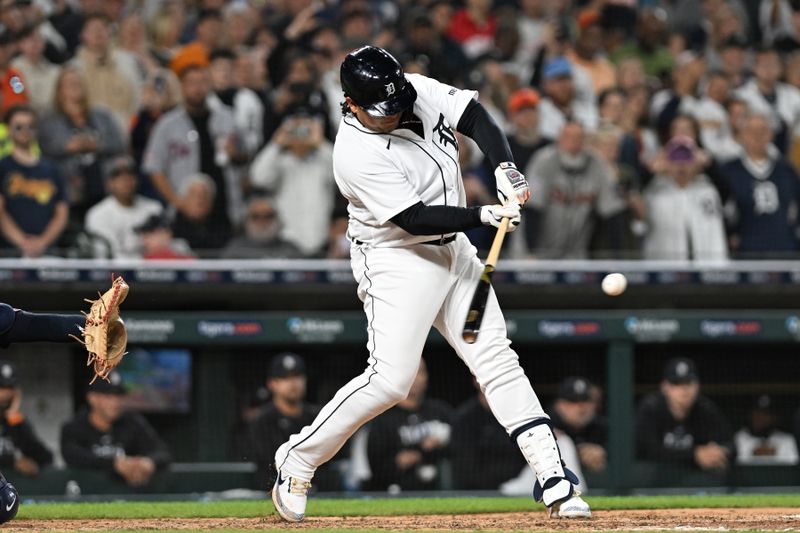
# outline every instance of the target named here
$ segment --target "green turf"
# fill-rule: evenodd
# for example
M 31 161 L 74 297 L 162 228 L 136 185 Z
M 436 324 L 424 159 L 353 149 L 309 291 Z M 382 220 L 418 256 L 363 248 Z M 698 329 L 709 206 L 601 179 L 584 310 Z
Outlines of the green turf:
M 108 503 L 49 503 L 27 504 L 20 507 L 19 519 L 55 519 L 207 517 L 211 518 L 263 516 L 274 512 L 270 501 L 226 501 L 222 502 L 130 502 Z M 372 516 L 430 514 L 461 514 L 542 510 L 541 504 L 536 504 L 529 498 L 504 498 L 500 497 L 482 498 L 430 498 L 367 499 L 334 499 L 314 498 L 309 501 L 307 516 Z M 592 497 L 586 498 L 594 510 L 720 507 L 800 507 L 800 494 L 736 495 L 695 495 L 680 496 L 612 497 Z

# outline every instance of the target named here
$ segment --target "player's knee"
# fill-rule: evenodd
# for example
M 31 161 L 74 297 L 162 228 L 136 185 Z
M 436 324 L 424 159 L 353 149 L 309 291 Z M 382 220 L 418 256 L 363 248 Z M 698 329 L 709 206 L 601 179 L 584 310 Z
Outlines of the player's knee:
M 391 387 L 386 392 L 387 405 L 388 404 L 392 406 L 407 398 L 409 392 L 409 388 Z
M 10 330 L 15 320 L 16 313 L 14 309 L 10 306 L 4 303 L 0 303 L 0 335 Z
M 520 376 L 524 376 L 524 371 L 520 366 L 517 354 L 508 347 L 497 346 L 496 349 L 490 351 L 491 357 L 484 359 L 483 364 L 478 365 L 475 369 L 475 376 L 482 389 L 489 388 L 517 380 Z
M 411 383 L 400 382 L 396 379 L 379 379 L 376 384 L 380 389 L 380 394 L 376 395 L 381 403 L 381 408 L 388 408 L 393 406 L 407 397 L 410 390 Z

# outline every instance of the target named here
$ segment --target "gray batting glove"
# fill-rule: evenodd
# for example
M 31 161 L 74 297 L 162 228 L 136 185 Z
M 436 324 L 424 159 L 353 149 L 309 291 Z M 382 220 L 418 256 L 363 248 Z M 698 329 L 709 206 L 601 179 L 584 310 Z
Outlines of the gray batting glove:
M 521 219 L 520 206 L 514 202 L 506 206 L 500 205 L 492 205 L 482 206 L 480 212 L 481 221 L 485 225 L 490 226 L 499 227 L 504 218 L 509 218 L 510 222 L 508 226 L 508 232 L 513 232 L 519 226 Z

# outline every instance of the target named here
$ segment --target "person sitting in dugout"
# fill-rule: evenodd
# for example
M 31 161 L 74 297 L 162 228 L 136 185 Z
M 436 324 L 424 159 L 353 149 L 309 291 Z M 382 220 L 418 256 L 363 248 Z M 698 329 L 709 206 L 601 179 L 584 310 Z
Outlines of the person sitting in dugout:
M 74 468 L 101 470 L 118 475 L 130 487 L 140 487 L 149 484 L 155 473 L 169 464 L 172 459 L 166 445 L 147 421 L 139 414 L 125 411 L 123 403 L 126 392 L 121 376 L 117 371 L 111 371 L 107 381 L 99 379 L 89 386 L 86 397 L 88 407 L 80 412 L 61 428 L 61 451 L 67 466 Z
M 644 398 L 639 407 L 636 420 L 637 454 L 640 459 L 666 464 L 695 467 L 705 471 L 723 472 L 729 467 L 735 451 L 732 432 L 728 422 L 720 410 L 711 400 L 700 394 L 699 376 L 694 361 L 687 358 L 675 358 L 667 362 L 660 386 L 660 391 Z

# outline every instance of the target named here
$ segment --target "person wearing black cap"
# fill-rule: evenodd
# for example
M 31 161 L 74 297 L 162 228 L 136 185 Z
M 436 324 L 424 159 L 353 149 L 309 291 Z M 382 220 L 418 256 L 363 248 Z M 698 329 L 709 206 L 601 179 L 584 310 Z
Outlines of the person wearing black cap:
M 667 362 L 659 392 L 645 397 L 638 408 L 636 422 L 637 454 L 640 459 L 674 465 L 695 466 L 706 471 L 724 471 L 728 468 L 734 452 L 731 429 L 723 414 L 711 400 L 699 394 L 700 385 L 695 363 L 689 358 L 675 358 Z
M 271 468 L 276 450 L 290 436 L 312 422 L 319 412 L 319 407 L 305 401 L 307 380 L 305 360 L 298 355 L 288 351 L 274 356 L 271 360 L 266 384 L 271 396 L 270 401 L 264 406 L 262 414 L 250 424 L 250 448 L 254 457 L 247 458 L 258 464 L 256 483 L 257 488 L 265 489 L 271 478 Z
M 109 251 L 112 258 L 133 258 L 140 257 L 141 251 L 140 239 L 134 230 L 154 215 L 161 215 L 163 208 L 157 201 L 137 194 L 138 177 L 133 159 L 126 155 L 120 155 L 113 158 L 107 168 L 105 184 L 108 196 L 88 210 L 85 220 L 85 230 L 104 239 L 105 246 L 95 246 L 95 257 L 108 258 Z
M 86 396 L 88 407 L 77 414 L 73 419 L 62 426 L 61 437 L 61 452 L 68 466 L 75 468 L 102 470 L 119 475 L 129 486 L 138 487 L 147 485 L 158 470 L 168 465 L 171 459 L 166 445 L 141 415 L 123 411 L 123 398 L 125 391 L 120 374 L 112 370 L 107 381 L 99 379 L 89 386 Z
M 592 385 L 586 378 L 574 376 L 565 379 L 560 384 L 557 397 L 549 413 L 554 426 L 571 438 L 577 448 L 582 465 L 593 471 L 602 471 L 606 465 L 607 425 L 605 419 L 599 416 L 597 412 L 597 403 L 592 394 Z
M 141 257 L 145 259 L 190 259 L 194 258 L 188 245 L 183 239 L 174 239 L 172 229 L 163 215 L 151 215 L 148 219 L 134 229 L 141 239 Z
M 779 464 L 798 464 L 798 447 L 792 435 L 778 429 L 779 419 L 775 409 L 773 400 L 768 394 L 762 394 L 756 398 L 750 411 L 748 424 L 737 432 L 734 436 L 738 464 L 756 464 L 760 465 Z
M 367 448 L 371 477 L 367 483 L 367 490 L 393 491 L 397 489 L 406 490 L 430 490 L 439 488 L 442 480 L 441 461 L 449 457 L 450 452 L 452 408 L 444 402 L 426 397 L 428 385 L 428 373 L 425 360 L 421 359 L 416 377 L 406 398 L 371 422 L 369 429 Z
M 0 467 L 11 468 L 20 473 L 27 476 L 36 476 L 42 468 L 51 464 L 53 460 L 53 454 L 36 435 L 32 426 L 20 410 L 22 397 L 17 369 L 13 364 L 7 361 L 0 361 L 0 412 L 4 413 L 0 421 Z

